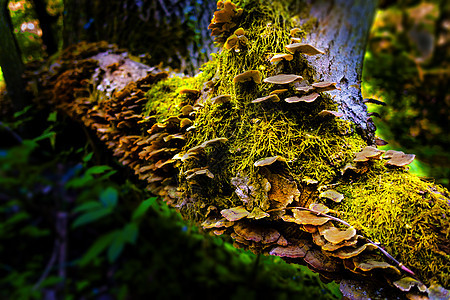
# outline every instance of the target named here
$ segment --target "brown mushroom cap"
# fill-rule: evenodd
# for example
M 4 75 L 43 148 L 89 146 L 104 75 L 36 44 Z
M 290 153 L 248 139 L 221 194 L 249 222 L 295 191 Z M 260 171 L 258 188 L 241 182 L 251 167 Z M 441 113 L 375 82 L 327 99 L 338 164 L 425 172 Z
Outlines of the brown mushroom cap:
M 211 103 L 214 104 L 222 104 L 230 101 L 232 96 L 230 95 L 219 95 L 211 99 Z
M 317 203 L 312 203 L 309 205 L 309 209 L 314 210 L 316 212 L 324 213 L 325 214 L 331 211 L 330 210 L 327 206 L 323 205 L 325 204 Z
M 276 95 L 284 93 L 288 91 L 288 89 L 277 89 L 272 91 L 268 94 L 271 95 L 272 95 L 276 94 Z
M 305 86 L 296 86 L 295 88 L 298 92 L 307 93 L 315 89 L 311 86 L 307 86 L 307 85 Z
M 293 74 L 279 74 L 277 75 L 266 78 L 263 81 L 266 83 L 279 84 L 287 84 L 303 79 L 302 76 L 297 75 Z
M 250 214 L 243 206 L 240 206 L 232 208 L 228 209 L 225 209 L 220 212 L 222 216 L 226 218 L 229 221 L 236 221 L 246 217 Z
M 276 229 L 259 226 L 246 223 L 240 222 L 233 227 L 236 234 L 245 239 L 259 243 L 267 244 L 276 242 L 280 238 L 280 233 Z
M 344 199 L 344 195 L 343 195 L 338 192 L 334 190 L 330 189 L 320 193 L 319 196 L 319 198 L 326 198 L 331 200 L 335 202 L 340 202 Z
M 404 277 L 399 280 L 392 283 L 401 290 L 407 292 L 408 290 L 409 292 L 412 287 L 417 286 L 418 288 L 421 292 L 425 292 L 427 289 L 427 287 L 421 282 L 413 278 L 409 277 Z
M 336 257 L 343 259 L 346 259 L 351 258 L 357 256 L 365 250 L 374 250 L 377 248 L 372 244 L 368 243 L 356 248 L 354 247 L 344 247 L 332 252 L 327 252 L 328 255 Z
M 261 73 L 257 70 L 251 70 L 244 72 L 235 76 L 233 80 L 234 83 L 240 82 L 244 82 L 253 80 L 256 83 L 261 83 Z
M 294 28 L 290 30 L 290 36 L 293 36 L 299 32 L 301 32 L 301 29 L 299 28 Z
M 214 175 L 206 168 L 202 168 L 198 170 L 189 170 L 184 173 L 187 175 L 186 178 L 187 179 L 193 178 L 194 176 L 201 175 L 205 175 L 210 178 L 214 178 Z
M 179 94 L 185 94 L 194 96 L 198 96 L 200 94 L 200 90 L 185 88 L 181 90 L 180 89 Z
M 269 157 L 261 159 L 254 163 L 254 166 L 257 167 L 265 166 L 270 165 L 277 161 L 281 161 L 284 162 L 286 161 L 285 158 L 284 158 L 280 156 L 272 156 L 274 157 Z
M 321 233 L 327 241 L 334 244 L 338 244 L 344 241 L 344 240 L 348 240 L 355 236 L 356 234 L 356 230 L 352 227 L 349 228 L 345 230 L 341 230 L 335 227 L 331 227 L 327 229 L 321 232 Z
M 355 265 L 355 267 L 365 272 L 370 271 L 374 269 L 380 269 L 378 268 L 385 269 L 390 269 L 392 270 L 399 275 L 402 273 L 394 266 L 386 262 L 382 262 L 373 260 L 365 260 L 361 261 L 357 258 L 356 257 L 353 261 Z
M 411 163 L 415 159 L 415 155 L 413 154 L 406 154 L 400 151 L 396 151 L 396 152 L 392 154 L 389 161 L 386 162 L 386 165 L 389 165 L 401 167 L 405 166 Z M 386 158 L 386 156 L 383 157 Z
M 229 50 L 237 46 L 239 39 L 236 34 L 234 34 L 227 38 L 227 39 L 224 45 L 225 48 Z
M 297 245 L 292 245 L 285 247 L 281 247 L 283 246 L 276 247 L 269 252 L 270 255 L 278 256 L 280 257 L 301 258 L 305 257 L 305 256 L 309 249 L 309 246 L 305 244 L 301 244 Z
M 313 83 L 311 86 L 318 92 L 322 92 L 329 91 L 337 89 L 341 89 L 339 88 L 337 88 L 336 85 L 338 83 L 332 82 L 316 82 L 318 83 Z
M 237 37 L 238 36 L 244 35 L 245 33 L 244 29 L 242 27 L 240 29 L 239 27 L 236 31 L 235 29 L 234 33 Z
M 293 55 L 291 54 L 286 54 L 282 53 L 284 54 L 275 54 L 270 60 L 271 63 L 279 62 L 279 61 L 283 60 L 283 59 L 287 61 L 291 61 L 293 59 Z
M 343 113 L 335 111 L 326 110 L 322 110 L 318 115 L 323 117 L 324 116 L 329 116 L 342 117 L 343 115 Z
M 285 102 L 290 103 L 305 102 L 309 103 L 315 101 L 319 96 L 319 94 L 317 93 L 314 93 L 300 97 L 296 96 L 290 97 L 285 99 Z
M 308 44 L 298 43 L 295 43 L 287 45 L 285 47 L 289 52 L 293 53 L 293 54 L 297 52 L 309 55 L 324 54 L 324 52 L 318 49 L 313 46 Z
M 356 155 L 354 161 L 355 162 L 364 162 L 369 160 L 370 159 L 380 159 L 380 157 L 384 152 L 384 151 L 371 146 L 367 146 L 360 152 L 356 153 Z
M 279 102 L 280 100 L 280 99 L 276 94 L 273 94 L 266 96 L 255 99 L 250 102 L 255 103 L 263 102 L 267 100 L 272 100 L 274 102 Z
M 252 211 L 247 217 L 248 218 L 253 218 L 257 220 L 260 219 L 271 216 L 267 213 L 262 210 L 258 207 L 254 207 Z
M 233 225 L 235 223 L 230 221 L 229 221 L 225 218 L 216 219 L 214 218 L 208 218 L 200 225 L 205 229 L 216 228 L 225 227 L 229 227 Z
M 326 217 L 317 216 L 317 215 L 309 211 L 302 210 L 296 209 L 292 209 L 292 210 L 294 217 L 295 223 L 305 225 L 313 225 L 317 226 L 325 224 L 330 219 Z

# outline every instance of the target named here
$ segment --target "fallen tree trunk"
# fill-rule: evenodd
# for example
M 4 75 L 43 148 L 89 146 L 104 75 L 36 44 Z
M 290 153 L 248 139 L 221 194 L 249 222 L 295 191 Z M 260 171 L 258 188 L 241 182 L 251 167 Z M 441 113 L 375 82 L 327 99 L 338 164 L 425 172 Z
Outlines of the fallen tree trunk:
M 404 166 L 414 157 L 396 152 L 386 153 L 368 145 L 373 144 L 373 129 L 361 100 L 358 82 L 363 50 L 325 42 L 301 44 L 302 39 L 315 36 L 308 30 L 323 30 L 321 16 L 298 23 L 282 5 L 267 6 L 255 1 L 240 9 L 229 3 L 221 4 L 210 26 L 218 42 L 225 48 L 202 68 L 202 73 L 190 78 L 169 77 L 167 73 L 131 61 L 126 54 L 107 44 L 80 44 L 66 50 L 41 78 L 40 101 L 48 101 L 92 129 L 122 163 L 134 170 L 138 178 L 146 183 L 148 189 L 179 210 L 185 218 L 198 222 L 204 229 L 219 235 L 228 234 L 234 238 L 236 247 L 244 247 L 254 252 L 280 256 L 289 262 L 306 264 L 327 278 L 340 281 L 344 296 L 361 300 L 360 288 L 373 298 L 413 295 L 443 298 L 449 285 L 449 199 L 447 191 L 408 173 Z M 368 27 L 351 37 L 359 44 L 365 41 Z M 351 35 L 344 30 L 333 29 L 341 38 L 335 40 L 343 42 Z M 337 56 L 347 57 L 334 69 L 329 65 L 338 60 Z M 304 55 L 323 56 L 316 60 Z M 337 87 L 342 88 L 331 94 L 327 92 Z M 353 58 L 347 68 L 341 65 Z M 338 78 L 338 82 L 321 82 Z

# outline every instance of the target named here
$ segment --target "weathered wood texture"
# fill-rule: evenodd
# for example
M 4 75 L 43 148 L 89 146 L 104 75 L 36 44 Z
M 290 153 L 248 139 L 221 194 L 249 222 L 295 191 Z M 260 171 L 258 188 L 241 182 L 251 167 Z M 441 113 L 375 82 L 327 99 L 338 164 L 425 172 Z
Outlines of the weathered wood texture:
M 344 118 L 352 121 L 361 129 L 361 133 L 370 141 L 374 138 L 375 127 L 367 112 L 366 106 L 362 103 L 361 90 L 361 78 L 364 55 L 371 24 L 376 10 L 377 0 L 367 1 L 358 0 L 352 1 L 342 0 L 328 1 L 322 0 L 318 1 L 308 1 L 311 6 L 310 15 L 318 20 L 306 38 L 306 43 L 309 43 L 326 52 L 325 55 L 307 57 L 307 59 L 317 72 L 317 80 L 332 81 L 338 83 L 341 90 L 329 92 L 338 104 L 340 109 L 344 114 Z

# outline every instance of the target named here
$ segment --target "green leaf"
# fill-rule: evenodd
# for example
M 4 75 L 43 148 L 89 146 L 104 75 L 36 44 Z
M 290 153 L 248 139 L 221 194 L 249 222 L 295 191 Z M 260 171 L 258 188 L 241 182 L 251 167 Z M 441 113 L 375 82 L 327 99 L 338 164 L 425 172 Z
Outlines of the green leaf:
M 152 197 L 150 198 L 149 198 L 140 203 L 140 204 L 134 211 L 132 215 L 132 220 L 134 221 L 136 220 L 145 214 L 151 205 L 156 202 L 157 197 Z
M 57 111 L 54 111 L 50 113 L 47 119 L 47 121 L 52 122 L 56 122 L 57 118 Z
M 121 233 L 116 234 L 113 241 L 112 242 L 108 249 L 107 253 L 109 262 L 114 262 L 119 256 L 122 251 L 126 241 L 124 239 L 123 232 L 119 232 Z
M 123 228 L 122 233 L 123 239 L 127 242 L 131 244 L 135 244 L 138 234 L 138 227 L 136 223 L 133 222 L 128 224 Z
M 101 236 L 101 237 L 96 240 L 96 241 L 89 249 L 84 255 L 79 262 L 78 262 L 80 266 L 84 266 L 97 256 L 111 244 L 117 234 L 117 230 Z
M 92 157 L 93 156 L 93 152 L 91 152 L 89 153 L 83 157 L 83 162 L 85 162 L 85 163 L 89 161 Z
M 99 198 L 100 198 L 100 202 L 106 207 L 110 207 L 112 208 L 116 206 L 118 201 L 118 194 L 117 190 L 113 187 L 110 186 L 101 192 Z
M 56 133 L 52 131 L 46 133 L 44 133 L 37 137 L 33 139 L 31 140 L 35 142 L 48 138 L 50 139 L 56 135 Z
M 91 201 L 84 203 L 76 207 L 73 211 L 75 213 L 76 213 L 88 210 L 92 210 L 102 208 L 102 206 L 99 202 L 95 201 Z
M 104 173 L 105 171 L 110 170 L 111 170 L 111 167 L 104 165 L 98 165 L 100 166 L 95 166 L 91 167 L 87 170 L 85 174 L 87 175 L 98 174 Z
M 72 229 L 88 223 L 92 222 L 105 216 L 110 214 L 113 210 L 109 207 L 103 207 L 101 208 L 96 210 L 90 211 L 80 216 L 76 219 L 72 225 Z

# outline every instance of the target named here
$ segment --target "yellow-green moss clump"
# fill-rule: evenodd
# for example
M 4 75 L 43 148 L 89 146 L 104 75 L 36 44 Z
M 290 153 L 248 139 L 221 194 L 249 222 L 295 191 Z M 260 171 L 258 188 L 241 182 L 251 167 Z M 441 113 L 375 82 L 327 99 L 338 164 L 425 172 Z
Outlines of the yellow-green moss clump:
M 319 115 L 323 110 L 336 111 L 338 106 L 323 92 L 314 102 L 287 103 L 284 99 L 298 94 L 293 83 L 280 85 L 252 80 L 241 82 L 235 80 L 236 76 L 250 70 L 258 71 L 262 79 L 279 74 L 296 74 L 313 83 L 314 72 L 300 53 L 295 53 L 292 60 L 282 60 L 276 63 L 270 62 L 272 55 L 286 53 L 285 45 L 290 44 L 290 31 L 296 24 L 291 19 L 286 5 L 268 3 L 259 0 L 242 2 L 243 11 L 233 14 L 233 22 L 240 18 L 238 23 L 227 23 L 229 36 L 219 37 L 225 46 L 203 69 L 201 74 L 192 79 L 171 78 L 150 88 L 147 114 L 162 118 L 178 114 L 182 106 L 188 104 L 194 107 L 195 123 L 186 133 L 186 145 L 176 159 L 179 172 L 179 201 L 175 204 L 188 219 L 204 222 L 209 213 L 221 218 L 217 212 L 234 207 L 244 206 L 249 212 L 256 209 L 262 216 L 269 215 L 266 211 L 278 211 L 268 202 L 266 178 L 275 178 L 274 186 L 283 182 L 298 187 L 302 194 L 295 204 L 306 206 L 313 202 L 323 202 L 339 213 L 339 217 L 352 225 L 367 237 L 383 244 L 392 255 L 412 269 L 427 283 L 436 282 L 449 287 L 449 202 L 444 190 L 437 191 L 427 183 L 401 169 L 386 168 L 381 160 L 368 162 L 365 170 L 353 175 L 342 175 L 342 170 L 366 144 L 360 136 L 356 134 L 352 124 L 330 115 Z M 325 189 L 329 185 L 346 196 L 342 202 L 331 204 L 318 199 L 319 189 Z M 263 221 L 240 221 L 238 232 L 243 232 L 242 226 L 279 226 L 281 217 L 274 214 L 270 224 Z M 281 88 L 288 89 L 278 96 L 280 101 L 269 100 L 256 103 L 251 102 Z M 273 167 L 268 169 L 255 166 L 255 162 L 268 157 L 280 157 Z M 179 91 L 184 88 L 198 90 L 198 97 L 191 98 Z M 237 182 L 243 182 L 242 187 L 248 190 L 248 195 L 239 196 L 236 191 Z M 292 222 L 293 218 L 288 206 L 283 221 Z M 267 251 L 256 244 L 247 244 L 241 239 L 244 244 L 261 252 Z M 215 103 L 211 100 L 220 95 L 227 95 L 224 102 Z M 296 32 L 300 38 L 312 21 Z M 220 3 L 230 12 L 234 9 L 228 4 Z M 207 146 L 204 142 L 222 137 Z M 216 234 L 221 234 L 229 229 L 223 228 Z M 285 247 L 286 243 L 279 241 L 278 245 Z M 310 235 L 304 240 L 310 243 Z
M 450 283 L 450 221 L 448 192 L 401 169 L 383 167 L 383 162 L 378 162 L 371 166 L 367 173 L 357 178 L 353 182 L 344 184 L 335 189 L 345 195 L 345 199 L 337 208 L 341 214 L 341 218 L 347 221 L 369 238 L 381 243 L 386 249 L 391 254 L 409 267 L 428 283 L 437 282 L 447 287 Z

